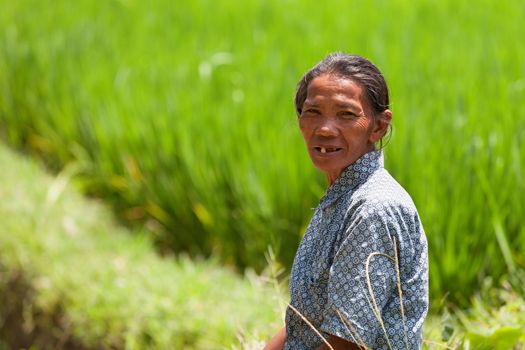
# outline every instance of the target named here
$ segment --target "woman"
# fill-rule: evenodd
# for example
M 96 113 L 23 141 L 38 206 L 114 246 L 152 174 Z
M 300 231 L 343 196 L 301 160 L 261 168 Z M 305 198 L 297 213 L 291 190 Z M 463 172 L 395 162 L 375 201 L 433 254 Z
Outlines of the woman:
M 422 345 L 422 328 L 428 307 L 428 276 L 427 241 L 416 209 L 410 197 L 383 167 L 382 142 L 392 119 L 386 82 L 378 69 L 371 62 L 359 56 L 335 53 L 328 56 L 306 73 L 299 83 L 295 97 L 295 103 L 300 129 L 313 164 L 326 175 L 329 187 L 316 210 L 297 251 L 291 273 L 290 286 L 291 301 L 286 313 L 286 326 L 270 340 L 265 349 L 420 349 Z

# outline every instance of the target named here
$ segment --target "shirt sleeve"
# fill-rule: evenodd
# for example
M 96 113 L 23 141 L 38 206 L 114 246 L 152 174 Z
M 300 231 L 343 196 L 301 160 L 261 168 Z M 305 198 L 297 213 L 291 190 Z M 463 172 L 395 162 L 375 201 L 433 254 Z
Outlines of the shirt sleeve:
M 377 343 L 378 337 L 384 337 L 387 331 L 382 320 L 381 311 L 390 297 L 397 289 L 397 282 L 395 263 L 394 238 L 399 231 L 399 226 L 391 218 L 375 208 L 369 209 L 363 208 L 344 229 L 343 241 L 337 249 L 329 274 L 328 287 L 328 298 L 324 316 L 320 329 L 325 332 L 345 339 L 356 344 L 364 345 L 370 348 Z

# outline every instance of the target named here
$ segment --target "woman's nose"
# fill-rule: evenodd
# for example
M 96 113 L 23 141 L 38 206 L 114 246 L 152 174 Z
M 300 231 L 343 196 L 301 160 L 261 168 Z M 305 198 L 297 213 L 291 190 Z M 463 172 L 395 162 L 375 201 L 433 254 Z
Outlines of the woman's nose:
M 337 128 L 333 121 L 329 120 L 325 120 L 317 129 L 316 132 L 317 135 L 322 136 L 328 137 L 329 136 L 336 136 L 337 134 Z

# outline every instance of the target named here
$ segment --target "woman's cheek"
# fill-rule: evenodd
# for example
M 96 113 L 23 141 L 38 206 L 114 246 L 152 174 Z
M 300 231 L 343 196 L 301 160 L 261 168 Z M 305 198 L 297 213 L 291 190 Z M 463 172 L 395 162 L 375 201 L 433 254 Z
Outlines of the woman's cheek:
M 308 141 L 308 135 L 311 134 L 311 127 L 306 122 L 302 121 L 300 121 L 299 124 L 299 128 L 305 141 Z

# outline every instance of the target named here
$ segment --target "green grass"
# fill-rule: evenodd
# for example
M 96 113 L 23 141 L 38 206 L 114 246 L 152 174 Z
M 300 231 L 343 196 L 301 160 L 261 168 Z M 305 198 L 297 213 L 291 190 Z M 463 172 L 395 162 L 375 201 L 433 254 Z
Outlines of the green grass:
M 521 18 L 525 8 L 521 0 L 498 2 L 485 0 L 474 3 L 451 1 L 327 1 L 321 6 L 315 1 L 192 1 L 175 3 L 165 0 L 148 3 L 136 1 L 54 1 L 53 6 L 33 0 L 3 1 L 0 16 L 0 129 L 6 139 L 41 156 L 55 170 L 74 163 L 86 192 L 109 200 L 122 218 L 149 227 L 161 249 L 220 256 L 223 261 L 260 269 L 265 265 L 264 252 L 272 244 L 280 261 L 289 266 L 302 233 L 324 188 L 324 179 L 311 167 L 298 132 L 292 105 L 293 87 L 304 71 L 330 51 L 343 50 L 368 56 L 383 70 L 391 87 L 395 134 L 385 151 L 387 167 L 413 196 L 429 238 L 432 300 L 440 300 L 445 294 L 452 301 L 465 305 L 485 275 L 502 276 L 525 266 L 525 242 L 523 176 L 525 160 L 525 114 L 519 102 L 525 98 L 525 45 L 518 39 L 525 36 Z
M 56 177 L 49 176 L 34 162 L 23 158 L 0 144 L 0 163 L 9 165 L 0 174 L 0 300 L 0 349 L 33 347 L 39 349 L 73 348 L 132 349 L 233 349 L 258 350 L 280 326 L 286 289 L 276 280 L 280 268 L 271 260 L 264 275 L 249 274 L 241 277 L 211 261 L 192 261 L 184 257 L 159 257 L 155 252 L 148 235 L 140 232 L 130 232 L 114 223 L 110 210 L 99 203 L 83 198 L 73 188 L 67 170 Z M 525 300 L 508 283 L 499 289 L 487 279 L 469 309 L 431 314 L 424 327 L 425 349 L 525 349 Z M 525 271 L 515 273 L 515 284 L 525 286 Z
M 0 331 L 8 327 L 20 328 L 19 333 L 0 334 L 0 339 L 10 334 L 15 340 L 37 334 L 34 344 L 39 348 L 53 348 L 49 344 L 42 346 L 51 334 L 66 335 L 66 339 L 79 343 L 88 348 L 165 349 L 217 349 L 237 344 L 237 335 L 252 336 L 271 333 L 280 321 L 279 308 L 275 298 L 280 295 L 262 278 L 251 273 L 242 278 L 212 261 L 192 261 L 184 257 L 158 257 L 153 248 L 150 237 L 144 232 L 129 232 L 114 223 L 110 211 L 99 203 L 85 200 L 71 188 L 67 171 L 54 178 L 47 175 L 33 162 L 27 162 L 0 145 L 0 164 L 6 164 L 0 175 L 0 288 Z M 5 325 L 6 317 L 14 312 L 22 312 L 21 320 Z M 13 310 L 18 303 L 22 310 Z

